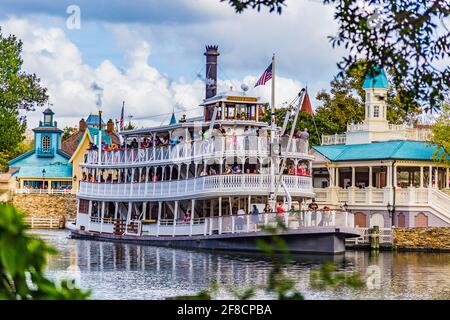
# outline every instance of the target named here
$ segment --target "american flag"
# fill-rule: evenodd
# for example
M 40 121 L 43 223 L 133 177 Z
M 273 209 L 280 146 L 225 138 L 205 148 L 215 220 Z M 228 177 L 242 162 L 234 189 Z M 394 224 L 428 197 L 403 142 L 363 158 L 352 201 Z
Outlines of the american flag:
M 120 127 L 120 131 L 123 131 L 124 127 L 124 101 L 123 104 L 121 112 L 119 127 Z
M 263 73 L 257 82 L 256 81 L 255 87 L 259 86 L 260 85 L 265 85 L 266 82 L 272 78 L 272 62 Z

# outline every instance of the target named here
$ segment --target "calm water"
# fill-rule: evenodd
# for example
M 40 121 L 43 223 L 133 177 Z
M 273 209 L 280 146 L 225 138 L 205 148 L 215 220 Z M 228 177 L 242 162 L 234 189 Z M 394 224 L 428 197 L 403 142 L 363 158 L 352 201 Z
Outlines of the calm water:
M 252 285 L 265 283 L 272 265 L 263 255 L 242 253 L 238 254 L 207 252 L 113 243 L 69 239 L 67 231 L 34 231 L 33 232 L 46 240 L 59 250 L 59 254 L 50 258 L 47 272 L 52 279 L 74 278 L 81 288 L 92 288 L 92 299 L 159 299 L 179 295 L 193 294 L 208 287 L 211 282 L 218 281 L 223 289 L 218 293 L 217 298 L 230 298 L 227 288 L 243 288 Z M 450 254 L 420 253 L 380 253 L 376 257 L 366 252 L 350 251 L 343 255 L 333 257 L 313 256 L 295 256 L 295 264 L 287 266 L 287 271 L 296 281 L 298 289 L 309 299 L 450 299 Z M 317 267 L 326 260 L 333 260 L 342 272 L 359 271 L 367 285 L 362 290 L 338 289 L 324 291 L 313 290 L 309 283 L 310 270 Z M 272 298 L 263 292 L 259 292 L 257 297 L 263 299 Z

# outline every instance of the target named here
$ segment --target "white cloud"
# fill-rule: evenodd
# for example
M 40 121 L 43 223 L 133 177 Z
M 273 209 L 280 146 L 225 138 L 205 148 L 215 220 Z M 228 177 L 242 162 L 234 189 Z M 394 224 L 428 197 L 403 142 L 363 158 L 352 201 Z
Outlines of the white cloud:
M 126 65 L 123 70 L 106 59 L 95 69 L 83 61 L 83 55 L 77 46 L 68 38 L 61 28 L 47 28 L 26 20 L 12 17 L 0 23 L 4 34 L 13 33 L 23 40 L 23 48 L 24 70 L 37 74 L 48 89 L 56 120 L 60 127 L 77 125 L 79 119 L 97 111 L 95 94 L 91 88 L 92 83 L 97 83 L 103 90 L 102 108 L 106 118 L 119 118 L 122 102 L 126 100 L 126 113 L 132 115 L 139 126 L 159 124 L 169 121 L 171 110 L 190 110 L 187 115 L 202 114 L 198 106 L 204 96 L 204 85 L 200 79 L 187 81 L 183 78 L 173 81 L 150 64 L 151 44 L 125 26 L 116 26 L 115 31 L 118 36 L 119 45 L 123 48 Z M 299 81 L 278 76 L 276 85 L 277 93 L 276 100 L 278 105 L 293 98 L 303 86 Z M 240 90 L 240 83 L 246 83 L 252 88 L 259 75 L 250 75 L 238 80 L 219 81 L 219 91 L 228 90 L 231 84 L 235 90 Z M 255 93 L 268 101 L 270 97 L 270 84 L 250 90 L 249 94 Z M 42 108 L 28 115 L 29 127 L 35 127 L 41 116 Z M 203 61 L 203 55 L 198 60 Z

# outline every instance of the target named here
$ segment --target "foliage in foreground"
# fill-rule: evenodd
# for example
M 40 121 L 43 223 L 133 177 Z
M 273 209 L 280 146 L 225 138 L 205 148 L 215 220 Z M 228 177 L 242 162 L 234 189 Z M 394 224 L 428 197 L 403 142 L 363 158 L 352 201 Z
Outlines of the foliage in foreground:
M 64 280 L 58 284 L 45 277 L 44 272 L 48 255 L 57 253 L 54 249 L 46 244 L 42 239 L 39 239 L 26 233 L 27 227 L 24 222 L 21 214 L 12 206 L 4 204 L 0 204 L 0 300 L 4 299 L 11 300 L 49 299 L 66 300 L 85 299 L 89 296 L 90 292 L 83 291 L 74 287 L 74 281 Z
M 286 243 L 278 234 L 287 230 L 281 218 L 279 220 L 276 227 L 270 226 L 262 227 L 271 236 L 269 242 L 259 239 L 257 241 L 258 248 L 271 259 L 273 266 L 269 274 L 267 283 L 259 286 L 252 286 L 248 288 L 228 288 L 228 290 L 237 300 L 247 300 L 255 297 L 258 290 L 262 290 L 271 295 L 275 295 L 278 300 L 304 300 L 303 294 L 295 289 L 295 279 L 289 277 L 285 271 L 286 267 L 293 263 L 291 256 Z M 353 273 L 349 274 L 345 273 L 337 272 L 336 266 L 332 262 L 327 262 L 322 267 L 312 270 L 310 277 L 311 286 L 316 289 L 321 290 L 332 288 L 346 287 L 356 289 L 361 288 L 363 283 L 358 273 Z M 173 299 L 188 300 L 211 300 L 220 288 L 219 283 L 213 283 L 209 288 L 202 291 L 195 295 L 189 296 L 178 296 Z

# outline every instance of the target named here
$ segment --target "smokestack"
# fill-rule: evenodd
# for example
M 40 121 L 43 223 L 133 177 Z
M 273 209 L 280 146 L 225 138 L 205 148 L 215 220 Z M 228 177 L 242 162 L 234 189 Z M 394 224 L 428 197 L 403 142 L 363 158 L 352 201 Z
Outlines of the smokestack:
M 87 125 L 83 117 L 79 122 L 79 131 L 80 131 L 84 132 L 86 129 Z
M 113 123 L 112 119 L 109 119 L 108 123 L 107 121 L 107 127 L 106 131 L 109 133 L 115 132 L 114 131 L 114 121 Z
M 217 58 L 220 54 L 218 51 L 218 45 L 206 45 L 206 51 L 204 54 L 206 57 L 206 82 L 205 99 L 211 98 L 217 94 Z

